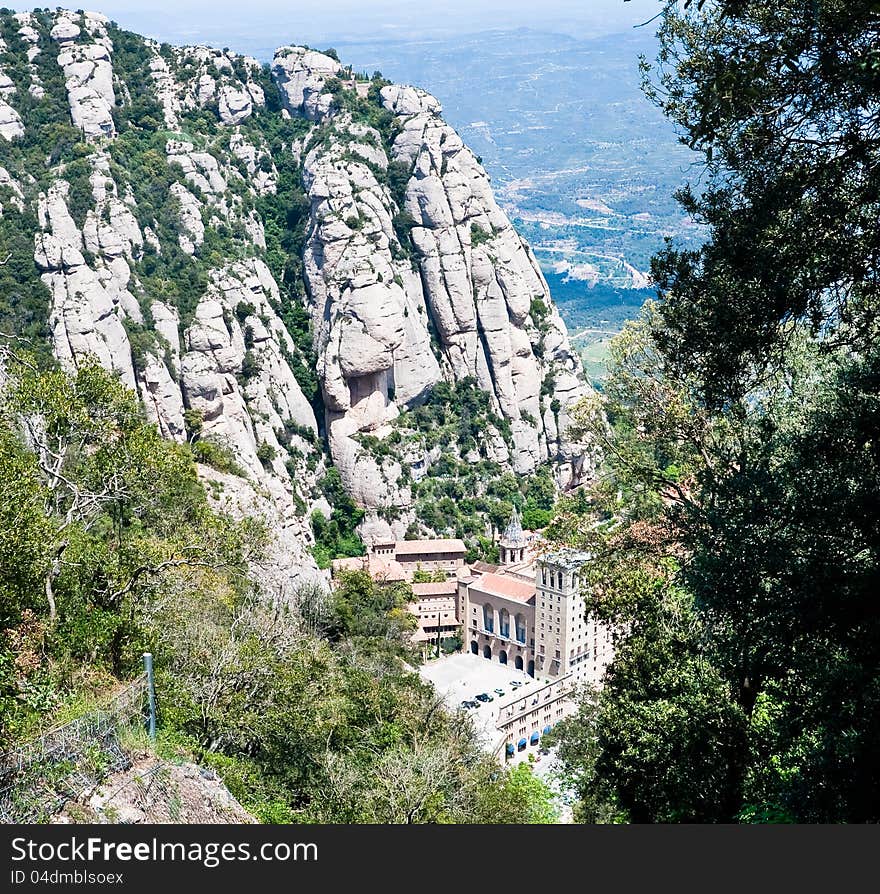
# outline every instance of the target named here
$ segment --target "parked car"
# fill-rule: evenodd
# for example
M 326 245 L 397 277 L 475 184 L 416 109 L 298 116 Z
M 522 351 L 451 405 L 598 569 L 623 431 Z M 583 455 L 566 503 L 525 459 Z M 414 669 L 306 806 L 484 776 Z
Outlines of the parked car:
M 476 696 L 477 700 L 484 703 L 494 701 L 494 697 L 486 693 L 481 693 Z
M 494 691 L 497 695 L 502 696 L 505 694 L 503 689 L 499 688 L 495 688 Z
M 522 684 L 523 686 L 522 681 L 517 680 L 514 680 L 510 681 L 510 686 L 515 689 L 520 687 Z

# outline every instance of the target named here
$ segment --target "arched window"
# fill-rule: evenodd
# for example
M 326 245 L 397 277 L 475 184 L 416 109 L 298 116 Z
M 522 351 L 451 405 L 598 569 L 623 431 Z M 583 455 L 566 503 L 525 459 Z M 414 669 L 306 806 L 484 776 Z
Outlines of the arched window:
M 558 589 L 561 590 L 563 589 L 563 574 L 560 570 L 557 575 L 558 585 Z
M 474 640 L 475 641 L 471 641 L 470 647 L 472 654 L 477 655 L 479 650 L 478 645 L 478 643 Z
M 510 636 L 510 619 L 508 611 L 503 607 L 499 612 L 499 631 L 500 635 L 509 638 Z
M 520 654 L 515 657 L 515 669 L 522 671 L 524 665 L 523 658 Z
M 494 632 L 494 610 L 490 604 L 484 604 L 483 609 L 483 613 L 484 629 L 490 633 Z
M 526 640 L 526 623 L 524 615 L 518 612 L 515 617 L 515 629 L 517 641 L 524 644 Z
M 487 659 L 491 660 L 492 655 L 491 648 L 488 644 L 483 647 L 483 657 Z
M 507 656 L 507 652 L 502 649 L 499 653 L 499 664 L 506 665 L 508 660 Z

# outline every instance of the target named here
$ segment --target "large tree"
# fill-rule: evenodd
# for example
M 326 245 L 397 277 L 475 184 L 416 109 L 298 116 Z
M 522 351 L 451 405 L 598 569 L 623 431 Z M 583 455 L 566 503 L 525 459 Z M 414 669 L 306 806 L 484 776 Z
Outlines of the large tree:
M 880 10 L 875 2 L 708 2 L 664 6 L 657 66 L 645 66 L 647 89 L 705 161 L 693 186 L 681 191 L 682 206 L 707 229 L 705 246 L 688 252 L 669 244 L 652 265 L 659 298 L 618 340 L 602 405 L 583 407 L 579 421 L 605 444 L 605 473 L 589 504 L 570 505 L 555 522 L 559 539 L 589 544 L 597 557 L 590 572 L 592 610 L 619 625 L 622 636 L 605 688 L 562 733 L 565 762 L 584 795 L 585 818 L 860 821 L 880 818 L 880 775 L 873 752 L 880 732 L 880 616 L 874 603 L 880 588 L 880 358 L 877 275 L 880 246 Z

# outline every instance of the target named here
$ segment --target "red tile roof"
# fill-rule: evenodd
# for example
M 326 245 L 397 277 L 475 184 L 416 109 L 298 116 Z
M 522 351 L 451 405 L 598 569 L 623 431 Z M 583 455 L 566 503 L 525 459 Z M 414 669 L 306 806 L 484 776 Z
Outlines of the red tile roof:
M 466 553 L 466 547 L 461 539 L 430 539 L 428 540 L 404 540 L 396 542 L 395 551 L 397 555 L 431 554 L 442 553 Z
M 492 595 L 502 596 L 525 604 L 533 600 L 535 596 L 535 584 L 522 581 L 502 574 L 486 573 L 471 585 L 472 589 Z
M 338 572 L 345 571 L 367 571 L 374 580 L 382 582 L 401 582 L 406 580 L 406 574 L 402 566 L 396 561 L 384 556 L 374 556 L 334 559 L 331 564 L 334 575 Z
M 500 565 L 491 564 L 479 560 L 471 564 L 472 569 L 481 573 L 495 573 L 500 569 Z
M 444 595 L 451 596 L 457 595 L 458 584 L 457 580 L 453 579 L 448 581 L 438 582 L 412 583 L 412 588 L 413 594 L 418 597 L 440 596 Z

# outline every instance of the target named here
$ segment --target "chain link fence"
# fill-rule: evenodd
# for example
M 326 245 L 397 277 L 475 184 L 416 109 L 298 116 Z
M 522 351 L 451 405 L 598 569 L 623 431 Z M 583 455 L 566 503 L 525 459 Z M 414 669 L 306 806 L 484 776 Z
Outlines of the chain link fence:
M 148 681 L 145 673 L 118 693 L 102 708 L 54 729 L 0 756 L 0 824 L 44 823 L 68 801 L 95 787 L 106 775 L 130 767 L 130 760 L 120 745 L 119 734 L 125 728 L 143 728 L 148 714 Z

